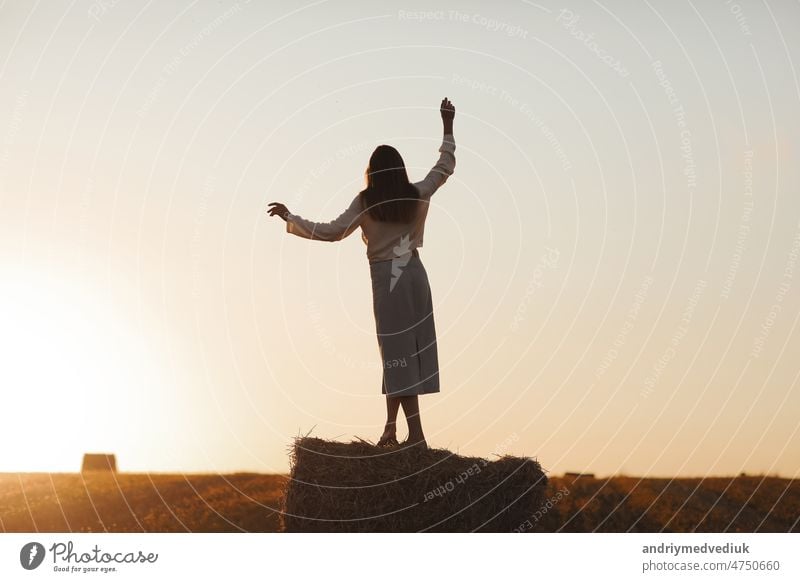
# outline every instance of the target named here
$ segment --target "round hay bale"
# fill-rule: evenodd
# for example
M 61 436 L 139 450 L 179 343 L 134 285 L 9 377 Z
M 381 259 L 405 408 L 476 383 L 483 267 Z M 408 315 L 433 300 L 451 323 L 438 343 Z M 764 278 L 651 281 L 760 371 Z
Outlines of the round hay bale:
M 364 441 L 345 443 L 301 436 L 295 440 L 291 453 L 291 472 L 286 486 L 282 516 L 282 530 L 289 532 L 515 532 L 541 505 L 548 480 L 538 462 L 532 458 L 505 456 L 493 461 L 474 457 L 462 457 L 444 449 L 421 450 L 413 447 L 379 448 Z

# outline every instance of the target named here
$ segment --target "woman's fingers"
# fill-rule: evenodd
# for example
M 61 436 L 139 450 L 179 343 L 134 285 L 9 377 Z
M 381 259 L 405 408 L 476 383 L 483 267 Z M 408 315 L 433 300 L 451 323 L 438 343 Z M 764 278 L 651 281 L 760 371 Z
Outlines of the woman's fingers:
M 453 118 L 455 112 L 455 108 L 452 103 L 449 99 L 445 97 L 441 103 L 440 109 L 443 119 L 449 120 Z
M 273 207 L 268 209 L 267 211 L 270 216 L 280 215 L 278 216 L 283 216 L 288 210 L 284 204 L 277 202 L 273 202 L 268 205 Z

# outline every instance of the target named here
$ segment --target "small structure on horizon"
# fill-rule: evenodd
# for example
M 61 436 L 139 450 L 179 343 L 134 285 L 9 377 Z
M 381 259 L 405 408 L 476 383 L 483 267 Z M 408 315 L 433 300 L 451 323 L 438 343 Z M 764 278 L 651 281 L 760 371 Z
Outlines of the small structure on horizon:
M 101 453 L 84 453 L 81 472 L 94 471 L 102 471 L 115 473 L 117 471 L 115 455 L 113 454 Z
M 590 479 L 595 479 L 595 473 L 569 472 L 564 472 L 564 478 L 577 479 L 581 478 Z

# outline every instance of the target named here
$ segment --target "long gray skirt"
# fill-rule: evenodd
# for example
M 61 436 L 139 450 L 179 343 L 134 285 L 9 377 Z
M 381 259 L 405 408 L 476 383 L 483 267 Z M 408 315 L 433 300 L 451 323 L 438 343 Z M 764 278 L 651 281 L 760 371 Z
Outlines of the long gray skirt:
M 395 259 L 370 263 L 373 297 L 373 304 L 379 350 L 383 364 L 382 393 L 391 396 L 405 396 L 440 392 L 439 380 L 438 357 L 431 291 L 426 271 L 415 249 L 414 252 Z

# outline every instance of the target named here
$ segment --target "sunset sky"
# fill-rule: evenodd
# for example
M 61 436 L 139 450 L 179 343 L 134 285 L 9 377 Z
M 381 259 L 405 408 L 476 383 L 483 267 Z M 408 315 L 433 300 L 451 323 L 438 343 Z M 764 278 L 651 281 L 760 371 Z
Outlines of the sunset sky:
M 419 398 L 428 444 L 486 458 L 505 453 L 537 457 L 546 470 L 654 476 L 756 473 L 800 475 L 800 330 L 800 47 L 798 2 L 524 2 L 237 2 L 4 2 L 0 8 L 0 441 L 0 471 L 75 471 L 85 451 L 115 452 L 120 470 L 181 472 L 288 471 L 287 452 L 295 435 L 378 440 L 385 412 L 366 250 L 359 231 L 334 244 L 287 235 L 283 220 L 265 215 L 267 202 L 278 201 L 305 218 L 327 222 L 343 211 L 364 184 L 364 169 L 375 146 L 390 143 L 402 153 L 412 180 L 420 180 L 437 160 L 441 135 L 438 105 L 445 95 L 455 104 L 456 171 L 432 199 L 420 255 L 430 278 L 438 340 L 441 393 Z

